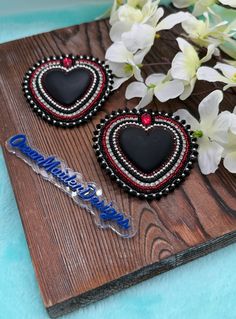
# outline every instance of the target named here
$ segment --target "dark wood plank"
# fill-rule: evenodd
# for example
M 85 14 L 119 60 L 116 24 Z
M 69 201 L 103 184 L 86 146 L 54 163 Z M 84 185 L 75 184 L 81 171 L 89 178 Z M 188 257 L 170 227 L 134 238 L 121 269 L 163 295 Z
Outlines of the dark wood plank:
M 108 35 L 108 22 L 104 20 L 51 32 L 9 43 L 0 46 L 1 116 L 1 145 L 12 135 L 19 132 L 26 133 L 38 149 L 47 154 L 56 154 L 67 162 L 68 166 L 84 174 L 87 180 L 93 180 L 101 184 L 107 198 L 116 200 L 124 211 L 129 212 L 135 219 L 138 229 L 138 234 L 130 240 L 120 238 L 109 230 L 102 231 L 94 225 L 92 218 L 85 210 L 76 206 L 72 200 L 58 189 L 38 176 L 24 163 L 5 151 L 5 155 L 35 270 L 45 306 L 52 318 L 104 297 L 114 292 L 157 274 L 175 267 L 235 241 L 236 237 L 236 176 L 230 174 L 222 167 L 215 175 L 202 176 L 196 166 L 186 182 L 173 193 L 159 201 L 148 202 L 130 197 L 111 181 L 99 167 L 92 148 L 92 133 L 100 118 L 112 110 L 125 106 L 132 107 L 136 101 L 126 102 L 124 96 L 124 86 L 116 92 L 92 121 L 81 127 L 70 130 L 58 129 L 49 125 L 34 114 L 27 104 L 21 90 L 21 84 L 24 73 L 35 61 L 45 56 L 63 53 L 84 54 L 91 54 L 103 59 L 105 51 L 110 43 Z M 213 86 L 207 83 L 199 82 L 193 96 L 184 102 L 177 100 L 162 104 L 158 102 L 151 107 L 173 111 L 182 106 L 187 107 L 196 115 L 197 105 L 206 94 L 206 90 L 214 90 Z M 173 32 L 163 32 L 161 38 L 147 57 L 146 63 L 161 62 L 163 57 L 171 59 L 177 51 Z M 222 108 L 232 109 L 235 103 L 235 95 L 226 92 Z M 145 73 L 167 71 L 168 65 L 146 68 Z

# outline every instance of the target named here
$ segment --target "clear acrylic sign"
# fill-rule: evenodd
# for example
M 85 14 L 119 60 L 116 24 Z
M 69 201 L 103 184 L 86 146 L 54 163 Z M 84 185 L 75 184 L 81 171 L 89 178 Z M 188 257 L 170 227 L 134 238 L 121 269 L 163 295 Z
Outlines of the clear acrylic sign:
M 133 226 L 132 218 L 127 214 L 121 211 L 113 200 L 109 202 L 104 198 L 102 190 L 95 182 L 86 182 L 84 179 L 82 174 L 74 171 L 67 167 L 66 163 L 53 155 L 47 156 L 43 154 L 36 149 L 31 147 L 28 142 L 26 135 L 22 134 L 18 134 L 11 137 L 6 143 L 7 150 L 14 154 L 28 164 L 34 171 L 45 179 L 61 189 L 73 199 L 77 205 L 84 208 L 94 216 L 95 223 L 102 228 L 110 228 L 119 235 L 125 238 L 129 238 L 134 236 L 136 232 Z

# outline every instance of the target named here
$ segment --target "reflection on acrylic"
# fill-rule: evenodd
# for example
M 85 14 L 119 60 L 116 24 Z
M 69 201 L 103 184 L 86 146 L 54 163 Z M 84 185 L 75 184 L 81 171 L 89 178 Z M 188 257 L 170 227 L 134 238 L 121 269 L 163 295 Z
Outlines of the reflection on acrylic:
M 74 201 L 80 206 L 84 208 L 94 216 L 97 225 L 102 228 L 110 228 L 122 237 L 129 238 L 135 236 L 135 231 L 131 217 L 119 210 L 116 204 L 112 201 L 107 201 L 102 195 L 102 190 L 96 183 L 84 181 L 82 174 L 75 172 L 66 166 L 65 162 L 59 159 L 55 156 L 46 156 L 37 150 L 29 146 L 26 135 L 22 134 L 18 134 L 13 136 L 6 142 L 6 146 L 9 152 L 13 153 L 27 163 L 35 172 L 61 189 L 74 199 Z

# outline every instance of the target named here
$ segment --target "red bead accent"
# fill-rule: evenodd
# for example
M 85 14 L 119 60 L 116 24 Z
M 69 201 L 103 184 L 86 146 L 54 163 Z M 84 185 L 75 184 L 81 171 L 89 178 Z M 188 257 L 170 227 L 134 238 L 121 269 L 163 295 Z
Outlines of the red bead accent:
M 148 114 L 145 113 L 141 115 L 141 121 L 143 125 L 148 126 L 151 124 L 152 120 L 151 116 L 152 115 Z
M 70 58 L 64 58 L 63 61 L 63 66 L 67 68 L 71 67 L 72 65 L 72 59 Z

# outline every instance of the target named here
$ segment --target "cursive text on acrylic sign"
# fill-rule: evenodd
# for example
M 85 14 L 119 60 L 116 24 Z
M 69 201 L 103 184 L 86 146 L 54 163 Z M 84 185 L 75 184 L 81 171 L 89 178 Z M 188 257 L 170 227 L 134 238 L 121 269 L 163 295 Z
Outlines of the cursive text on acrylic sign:
M 18 134 L 11 137 L 6 143 L 7 149 L 12 153 L 23 159 L 26 163 L 32 167 L 35 172 L 41 175 L 46 179 L 62 189 L 73 198 L 75 202 L 97 217 L 96 222 L 100 227 L 105 228 L 109 227 L 110 228 L 123 237 L 132 237 L 135 233 L 132 223 L 131 217 L 124 213 L 119 211 L 112 201 L 108 203 L 102 196 L 102 190 L 94 183 L 88 183 L 84 181 L 82 175 L 66 167 L 65 163 L 54 156 L 45 156 L 37 150 L 29 146 L 26 135 L 22 134 Z

